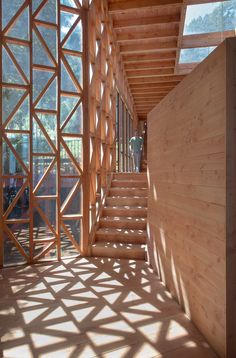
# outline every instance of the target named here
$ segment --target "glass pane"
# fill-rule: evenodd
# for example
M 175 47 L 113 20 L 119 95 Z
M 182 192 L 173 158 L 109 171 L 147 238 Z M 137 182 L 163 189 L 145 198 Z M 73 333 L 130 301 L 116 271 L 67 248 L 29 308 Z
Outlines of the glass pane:
M 61 200 L 62 206 L 63 206 L 74 187 L 78 182 L 78 178 L 63 178 L 61 182 Z M 73 196 L 73 197 L 65 211 L 64 214 L 80 214 L 81 212 L 81 197 L 82 199 L 81 191 L 82 190 L 78 189 Z
M 8 45 L 14 56 L 24 73 L 28 79 L 29 81 L 29 47 L 25 46 L 12 44 L 8 44 Z
M 3 86 L 2 93 L 2 98 L 3 102 L 2 111 L 3 121 L 5 121 L 12 112 L 21 99 L 24 94 L 25 94 L 25 90 L 14 89 L 10 88 L 4 88 Z
M 82 126 L 83 122 L 82 115 L 82 104 L 80 104 L 63 130 L 64 133 L 71 133 L 78 134 L 82 134 L 83 129 Z
M 7 36 L 25 40 L 29 40 L 29 8 L 27 7 L 21 14 L 17 20 L 14 25 L 11 29 L 7 34 Z
M 71 55 L 66 55 L 65 53 L 65 56 L 71 68 L 81 87 L 82 87 L 82 59 L 80 57 Z
M 34 13 L 36 11 L 34 10 L 38 10 L 37 9 L 42 2 L 44 0 L 32 0 L 32 9 Z
M 223 31 L 234 30 L 236 29 L 236 0 L 231 0 L 233 1 L 226 1 L 222 3 L 222 4 L 223 10 L 222 8 L 223 16 Z
M 34 118 L 33 123 L 33 152 L 36 153 L 52 153 L 52 149 L 48 143 L 48 142 L 41 129 L 36 120 Z
M 61 41 L 62 41 L 72 26 L 78 18 L 78 15 L 73 14 L 61 11 L 60 15 L 61 27 L 60 32 L 61 30 L 60 36 L 61 34 Z
M 14 154 L 10 148 L 3 139 L 3 169 L 3 174 L 6 175 L 13 174 L 11 175 L 18 174 L 26 174 L 23 169 L 18 159 Z
M 227 1 L 221 2 L 192 5 L 187 6 L 187 10 L 186 14 L 184 30 L 184 35 L 203 33 L 217 32 L 221 32 L 227 30 L 234 30 L 236 26 L 236 0 Z
M 34 156 L 33 159 L 33 187 L 35 188 L 52 162 L 52 157 L 42 156 Z M 52 169 L 50 171 L 48 175 L 48 179 L 47 177 L 43 180 L 42 187 L 40 187 L 37 191 L 37 195 L 55 195 L 56 191 L 55 179 L 56 175 L 56 166 L 54 165 Z
M 3 192 L 4 210 L 5 213 L 9 206 L 11 206 L 14 199 L 21 188 L 25 181 L 25 179 L 11 176 L 13 177 L 11 177 L 3 181 Z M 17 218 L 22 218 L 20 217 L 28 218 L 29 216 L 29 191 L 28 187 L 27 187 L 22 194 L 8 217 L 8 219 Z M 14 168 L 15 163 L 14 162 L 11 166 L 11 173 L 15 175 L 15 169 L 17 168 Z
M 16 0 L 12 1 L 6 0 L 2 0 L 2 27 L 5 28 L 8 23 L 11 19 L 17 12 L 24 2 L 24 0 Z
M 49 114 L 37 113 L 37 115 L 39 119 L 49 136 L 52 142 L 56 145 L 57 131 L 57 119 L 56 115 Z
M 69 38 L 66 42 L 64 46 L 64 48 L 76 51 L 82 51 L 82 30 L 81 21 L 80 21 L 73 31 Z
M 29 138 L 28 134 L 14 133 L 15 134 L 9 133 L 7 133 L 7 136 L 17 153 L 19 157 L 24 163 L 27 167 L 29 164 Z
M 34 212 L 33 220 L 34 226 L 33 230 L 34 248 L 34 256 L 36 256 L 40 254 L 46 249 L 49 244 L 48 242 L 43 243 L 41 242 L 37 242 L 40 238 L 41 240 L 46 239 L 51 239 L 55 238 L 55 236 L 53 232 L 46 223 L 42 217 L 36 209 Z M 48 204 L 43 204 L 40 200 L 37 200 L 38 203 L 40 208 L 42 209 L 45 214 L 48 213 L 47 219 L 48 218 L 49 220 L 50 225 L 52 223 L 50 222 L 55 220 L 55 206 L 53 200 L 49 205 L 47 209 L 46 206 Z M 50 259 L 52 259 L 56 257 L 56 247 L 54 246 L 41 260 L 45 258 Z M 52 210 L 49 214 L 48 210 Z M 53 228 L 55 229 L 54 225 L 52 224 Z
M 64 5 L 70 7 L 77 8 L 77 7 L 74 1 L 72 0 L 62 0 L 60 1 L 61 5 Z
M 79 253 L 77 249 L 74 246 L 71 241 L 67 236 L 63 230 L 61 233 L 61 251 L 62 257 L 69 256 L 77 256 Z M 81 220 L 71 220 L 69 221 L 64 221 L 66 228 L 70 233 L 76 241 L 79 245 L 80 244 L 81 234 Z
M 46 22 L 52 23 L 56 23 L 57 21 L 57 0 L 48 0 L 43 8 L 37 17 L 37 19 L 42 20 Z
M 57 78 L 54 79 L 54 80 L 47 90 L 44 95 L 41 99 L 37 105 L 37 108 L 46 109 L 56 110 L 57 106 Z
M 11 120 L 8 124 L 6 128 L 8 129 L 17 130 L 29 130 L 29 96 L 27 96 L 27 97 L 24 101 Z
M 53 62 L 50 59 L 47 52 L 46 51 L 41 42 L 38 38 L 37 36 L 33 31 L 33 63 L 36 64 L 48 66 L 54 66 Z
M 76 105 L 78 103 L 79 99 L 75 97 L 70 97 L 62 96 L 61 99 L 61 118 L 60 120 L 61 126 L 68 117 Z
M 37 100 L 36 99 L 46 86 L 49 81 L 53 75 L 53 72 L 43 71 L 34 70 L 33 73 L 33 100 Z
M 77 162 L 81 164 L 82 162 L 82 139 L 80 138 L 71 138 L 66 137 L 64 140 L 66 144 L 73 156 L 76 160 Z
M 68 72 L 63 63 L 61 63 L 61 90 L 67 92 L 71 92 L 76 93 L 78 92 L 76 86 L 75 88 L 74 82 L 73 82 L 71 77 Z
M 4 264 L 6 265 L 11 264 L 26 263 L 26 261 L 25 257 L 21 255 L 21 254 L 16 247 L 11 239 L 8 238 L 6 234 L 4 234 Z M 27 255 L 29 255 L 29 224 L 15 224 L 11 225 L 8 225 L 8 227 L 15 237 L 16 239 L 20 244 L 23 248 Z
M 78 169 L 74 166 L 67 152 L 63 146 L 61 146 L 60 157 L 60 169 L 61 175 L 68 175 L 66 174 L 73 175 L 79 175 L 80 173 Z
M 181 48 L 179 63 L 193 63 L 200 62 L 206 58 L 216 47 L 203 47 L 201 48 L 182 49 Z
M 3 82 L 10 83 L 21 84 L 25 84 L 24 80 L 23 79 L 15 65 L 7 52 L 3 47 L 2 56 L 2 64 L 3 68 L 2 77 Z
M 54 29 L 47 28 L 42 26 L 37 26 L 38 29 L 45 41 L 47 45 L 55 59 L 57 59 L 57 31 Z
M 56 200 L 40 200 L 38 197 L 37 202 L 38 203 L 40 208 L 46 216 L 49 221 L 49 222 L 55 229 L 56 223 Z M 47 193 L 41 195 L 53 195 L 51 194 L 45 194 Z

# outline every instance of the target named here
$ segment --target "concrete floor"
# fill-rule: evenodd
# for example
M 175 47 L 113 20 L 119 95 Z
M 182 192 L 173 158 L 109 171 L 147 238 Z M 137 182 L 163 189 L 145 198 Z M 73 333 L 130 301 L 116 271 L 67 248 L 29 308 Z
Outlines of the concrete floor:
M 54 358 L 79 357 L 88 358 L 92 357 L 119 358 L 137 357 L 142 358 L 156 357 L 177 358 L 211 358 L 216 356 L 205 341 L 199 332 L 187 318 L 145 262 L 111 259 L 94 259 L 77 258 L 49 264 L 21 267 L 2 270 L 0 292 L 0 323 L 1 347 L 0 356 L 11 358 L 46 357 Z

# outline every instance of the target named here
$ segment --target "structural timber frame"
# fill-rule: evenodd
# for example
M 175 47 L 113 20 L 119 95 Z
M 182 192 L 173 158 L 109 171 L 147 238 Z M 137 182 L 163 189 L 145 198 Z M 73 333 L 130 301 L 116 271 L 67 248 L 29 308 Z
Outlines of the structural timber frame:
M 1 131 L 2 139 L 0 148 L 2 153 L 0 175 L 3 184 L 1 189 L 0 210 L 1 219 L 0 228 L 0 266 L 4 265 L 44 260 L 59 259 L 63 256 L 80 253 L 87 256 L 93 228 L 98 218 L 99 211 L 116 162 L 115 124 L 116 98 L 117 88 L 126 100 L 126 106 L 134 119 L 133 105 L 120 60 L 119 50 L 114 40 L 107 2 L 94 1 L 89 5 L 89 1 L 69 0 L 49 0 L 35 1 L 23 0 L 10 11 L 5 2 L 1 1 L 1 10 L 8 20 L 1 24 L 1 96 L 0 107 L 2 114 Z M 16 76 L 6 78 L 10 68 Z M 28 21 L 29 27 L 24 25 Z

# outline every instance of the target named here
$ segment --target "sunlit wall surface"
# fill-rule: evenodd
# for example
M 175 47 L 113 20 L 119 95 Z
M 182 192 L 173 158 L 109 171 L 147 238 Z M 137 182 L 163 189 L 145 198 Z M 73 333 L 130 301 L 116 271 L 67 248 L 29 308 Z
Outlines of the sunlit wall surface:
M 24 0 L 1 0 L 1 28 L 3 35 L 1 46 L 1 67 L 2 98 L 1 119 L 3 128 L 2 141 L 2 163 L 0 171 L 3 184 L 1 188 L 2 201 L 1 214 L 3 218 L 4 244 L 3 242 L 4 264 L 15 263 L 70 255 L 78 252 L 80 242 L 82 225 L 82 188 L 81 179 L 83 175 L 83 110 L 82 106 L 83 84 L 83 52 L 81 6 L 79 0 L 33 0 L 29 2 Z

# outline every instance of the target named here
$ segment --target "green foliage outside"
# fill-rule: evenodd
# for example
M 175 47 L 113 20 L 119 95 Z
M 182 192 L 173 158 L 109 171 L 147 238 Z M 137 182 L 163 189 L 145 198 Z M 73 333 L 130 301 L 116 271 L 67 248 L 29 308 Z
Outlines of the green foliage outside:
M 16 130 L 29 130 L 29 99 L 27 98 L 18 110 L 14 117 L 6 128 Z M 4 122 L 24 94 L 24 91 L 10 88 L 4 88 L 3 93 L 3 120 Z M 4 76 L 3 80 L 8 83 L 15 83 L 24 84 L 24 82 L 14 65 L 9 56 L 6 54 L 3 61 Z M 37 106 L 40 109 L 51 109 L 56 110 L 57 106 L 57 81 L 54 81 L 51 85 L 46 93 Z M 11 49 L 14 55 L 26 76 L 29 78 L 29 52 L 27 46 L 15 45 Z M 34 152 L 50 152 L 51 150 L 44 136 L 34 119 L 33 122 L 33 146 Z M 34 36 L 33 51 L 33 59 L 35 64 L 53 66 L 53 62 L 50 59 L 36 36 Z M 55 59 L 58 60 L 57 47 L 58 43 L 57 34 L 55 30 L 38 26 L 39 31 L 45 40 Z M 48 115 L 39 115 L 39 118 L 50 138 L 56 145 L 56 134 L 57 128 L 56 117 Z M 82 130 L 82 114 L 80 106 L 76 111 L 72 118 L 63 131 L 66 133 L 80 134 Z M 34 71 L 33 91 L 35 100 L 48 81 L 50 73 L 41 71 Z M 44 21 L 55 23 L 57 11 L 57 0 L 49 0 L 47 5 L 43 11 L 39 14 L 38 18 Z M 61 114 L 60 123 L 62 125 L 77 103 L 78 99 L 74 97 L 61 97 Z M 66 59 L 75 75 L 82 87 L 82 65 L 81 58 L 76 56 L 66 55 Z M 25 33 L 28 32 L 28 9 L 27 13 L 16 22 L 17 29 L 12 31 L 11 37 L 23 38 L 27 39 Z M 81 27 L 79 24 L 71 35 L 72 39 L 64 47 L 77 51 L 82 50 L 82 38 Z M 77 90 L 65 68 L 62 72 L 61 88 L 65 91 L 77 93 Z M 6 14 L 6 24 L 14 14 L 22 3 L 22 0 L 17 0 L 14 5 L 8 1 L 4 1 L 4 14 Z M 76 139 L 71 139 L 72 143 L 67 143 L 75 157 L 81 157 L 82 149 L 82 142 Z M 68 32 L 72 24 L 78 17 L 72 14 L 71 16 L 61 16 L 61 26 L 64 32 Z M 23 147 L 22 136 L 15 135 L 11 135 L 11 142 L 19 154 L 22 154 Z M 5 146 L 5 161 L 9 156 L 9 148 Z
M 220 2 L 217 7 L 214 7 L 213 11 L 209 13 L 204 16 L 199 16 L 192 19 L 190 23 L 186 26 L 184 31 L 184 35 L 197 34 L 204 33 L 217 32 L 221 32 L 230 30 L 234 30 L 236 27 L 236 0 Z M 181 50 L 180 63 L 190 63 L 199 62 L 209 55 L 209 54 L 215 47 L 206 47 L 204 48 L 195 48 L 191 49 Z

